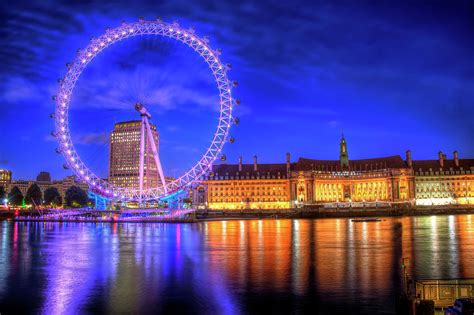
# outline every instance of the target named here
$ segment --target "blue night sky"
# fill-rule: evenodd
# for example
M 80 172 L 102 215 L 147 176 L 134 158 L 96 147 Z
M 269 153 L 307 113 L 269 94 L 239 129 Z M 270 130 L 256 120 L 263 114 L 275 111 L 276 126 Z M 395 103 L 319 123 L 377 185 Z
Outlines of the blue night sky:
M 136 21 L 140 15 L 149 20 L 159 17 L 168 22 L 177 21 L 185 28 L 194 26 L 198 35 L 208 35 L 212 47 L 222 49 L 221 61 L 233 64 L 228 78 L 240 82 L 233 95 L 242 99 L 242 104 L 235 112 L 242 122 L 231 130 L 237 142 L 226 146 L 225 153 L 232 164 L 241 154 L 249 164 L 256 153 L 261 163 L 284 162 L 285 152 L 291 152 L 293 161 L 298 158 L 337 159 L 340 135 L 345 134 L 351 159 L 403 154 L 410 148 L 414 159 L 434 159 L 440 149 L 452 158 L 452 151 L 459 150 L 461 158 L 474 157 L 474 1 L 332 1 L 322 2 L 274 1 L 126 1 L 122 2 L 83 1 L 79 4 L 44 1 L 3 1 L 1 10 L 0 83 L 0 168 L 12 169 L 15 179 L 33 178 L 40 170 L 50 171 L 55 179 L 71 173 L 62 168 L 63 157 L 55 153 L 56 141 L 49 134 L 55 127 L 48 115 L 55 110 L 51 96 L 57 93 L 57 80 L 66 73 L 65 63 L 73 60 L 77 49 L 86 47 L 90 38 L 100 36 L 107 27 L 119 26 L 121 21 Z M 210 71 L 194 52 L 180 43 L 157 37 L 143 37 L 117 43 L 97 57 L 81 76 L 71 103 L 70 118 L 71 134 L 84 161 L 103 177 L 107 171 L 107 141 L 114 122 L 137 119 L 132 105 L 138 100 L 149 106 L 161 135 L 160 153 L 167 175 L 176 176 L 194 163 L 209 143 L 217 121 L 217 95 Z

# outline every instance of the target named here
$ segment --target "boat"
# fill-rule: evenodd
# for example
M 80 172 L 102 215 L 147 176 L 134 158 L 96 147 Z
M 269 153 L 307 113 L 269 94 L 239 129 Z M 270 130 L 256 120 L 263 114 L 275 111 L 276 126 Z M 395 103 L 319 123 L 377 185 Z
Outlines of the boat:
M 350 220 L 353 222 L 378 222 L 382 221 L 382 219 L 375 217 L 373 218 L 356 218 Z

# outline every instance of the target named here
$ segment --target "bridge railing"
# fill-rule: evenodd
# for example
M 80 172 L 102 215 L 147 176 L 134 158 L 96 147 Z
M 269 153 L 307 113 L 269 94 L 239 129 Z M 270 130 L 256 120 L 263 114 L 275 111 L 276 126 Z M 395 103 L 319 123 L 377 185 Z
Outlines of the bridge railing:
M 474 298 L 474 279 L 455 279 L 451 280 L 445 279 L 430 279 L 426 280 L 416 280 L 415 283 L 416 296 L 422 300 L 434 300 L 436 308 L 447 307 L 453 305 L 455 300 L 459 298 Z

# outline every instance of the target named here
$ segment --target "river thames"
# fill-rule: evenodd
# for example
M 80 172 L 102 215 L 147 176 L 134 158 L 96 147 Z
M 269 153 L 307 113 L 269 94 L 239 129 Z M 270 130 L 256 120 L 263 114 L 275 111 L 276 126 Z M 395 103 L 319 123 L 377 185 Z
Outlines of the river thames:
M 474 278 L 474 215 L 452 215 L 394 218 L 387 218 L 380 222 L 352 222 L 348 219 L 285 220 L 242 220 L 202 222 L 194 224 L 78 223 L 54 223 L 0 222 L 0 314 L 19 313 L 71 314 L 80 313 L 164 313 L 187 314 L 298 313 L 395 314 L 396 300 L 402 289 L 401 257 L 407 257 L 412 262 L 409 271 L 414 278 Z

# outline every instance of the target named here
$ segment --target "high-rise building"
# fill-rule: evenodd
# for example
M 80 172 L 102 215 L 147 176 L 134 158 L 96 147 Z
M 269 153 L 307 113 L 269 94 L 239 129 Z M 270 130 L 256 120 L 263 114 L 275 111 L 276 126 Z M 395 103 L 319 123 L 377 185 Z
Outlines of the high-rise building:
M 41 182 L 51 182 L 51 177 L 50 173 L 45 171 L 41 171 L 37 176 L 36 181 Z
M 114 187 L 123 187 L 135 189 L 139 189 L 140 152 L 140 148 L 142 121 L 131 121 L 116 123 L 110 137 L 109 181 Z M 158 186 L 159 180 L 159 173 L 154 158 L 151 146 L 149 144 L 147 132 L 145 134 L 144 165 L 144 171 L 143 188 L 145 189 Z M 150 124 L 151 131 L 158 150 L 159 150 L 159 135 L 154 125 Z
M 2 186 L 5 188 L 11 183 L 12 179 L 12 172 L 9 170 L 4 169 L 0 169 L 0 186 Z

